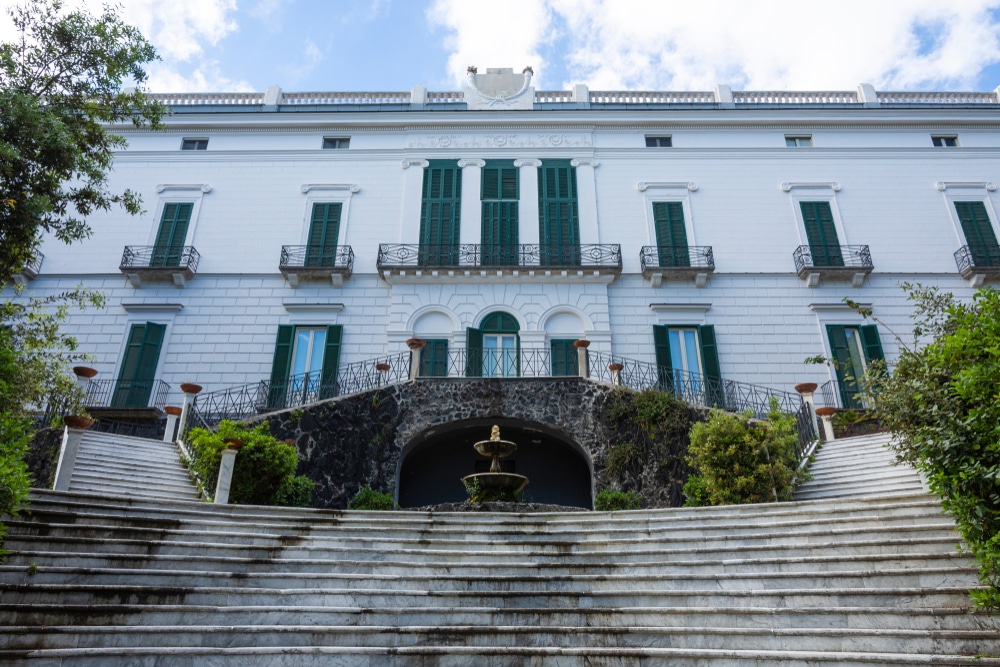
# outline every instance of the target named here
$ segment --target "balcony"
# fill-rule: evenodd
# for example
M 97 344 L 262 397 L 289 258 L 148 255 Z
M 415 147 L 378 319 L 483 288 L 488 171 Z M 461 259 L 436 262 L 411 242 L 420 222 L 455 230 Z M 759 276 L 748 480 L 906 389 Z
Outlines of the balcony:
M 145 281 L 171 281 L 180 288 L 196 274 L 200 256 L 194 247 L 190 246 L 161 247 L 155 246 L 126 246 L 121 261 L 120 270 L 129 280 L 134 287 L 139 287 Z
M 319 248 L 307 246 L 282 246 L 279 264 L 279 269 L 291 287 L 297 287 L 302 280 L 317 279 L 329 279 L 333 285 L 338 287 L 353 274 L 354 254 L 351 246 L 339 246 L 332 248 Z
M 12 277 L 15 283 L 21 285 L 25 285 L 26 283 L 35 279 L 40 271 L 41 266 L 45 256 L 37 250 L 25 264 L 20 273 Z
M 125 418 L 160 418 L 167 400 L 170 385 L 158 379 L 150 380 L 91 380 L 87 385 L 85 391 L 84 406 L 93 416 L 106 419 Z
M 993 279 L 1000 278 L 1000 249 L 995 246 L 967 245 L 956 251 L 954 255 L 958 269 L 964 279 L 968 280 L 973 287 L 980 287 L 986 279 Z
M 644 278 L 650 279 L 652 287 L 659 287 L 663 280 L 685 280 L 693 278 L 697 287 L 704 287 L 709 277 L 715 270 L 713 250 L 711 246 L 698 247 L 692 246 L 677 247 L 659 246 L 642 246 L 640 254 L 640 261 Z
M 817 286 L 821 278 L 840 280 L 849 279 L 853 287 L 859 287 L 863 284 L 865 277 L 873 271 L 873 265 L 868 245 L 850 246 L 817 246 L 801 245 L 793 253 L 797 275 L 806 282 L 809 287 Z
M 380 244 L 377 267 L 381 276 L 390 282 L 426 279 L 463 280 L 473 277 L 483 279 L 500 279 L 512 277 L 547 280 L 558 279 L 598 279 L 609 284 L 621 273 L 622 265 L 620 244 L 580 244 L 576 245 L 530 244 L 509 245 L 463 244 L 433 246 L 413 244 Z

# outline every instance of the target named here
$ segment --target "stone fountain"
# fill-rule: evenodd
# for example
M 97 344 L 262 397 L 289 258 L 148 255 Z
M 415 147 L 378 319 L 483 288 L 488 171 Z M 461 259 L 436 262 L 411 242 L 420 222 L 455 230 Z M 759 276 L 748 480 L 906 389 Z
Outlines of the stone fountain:
M 509 456 L 517 449 L 517 445 L 513 442 L 501 439 L 499 427 L 494 425 L 491 431 L 491 436 L 489 440 L 479 441 L 474 444 L 475 451 L 484 456 L 492 457 L 490 472 L 467 475 L 461 479 L 467 486 L 471 483 L 477 483 L 484 496 L 490 496 L 492 492 L 500 493 L 507 492 L 513 494 L 520 492 L 529 482 L 526 476 L 513 473 L 506 473 L 501 471 L 500 459 Z

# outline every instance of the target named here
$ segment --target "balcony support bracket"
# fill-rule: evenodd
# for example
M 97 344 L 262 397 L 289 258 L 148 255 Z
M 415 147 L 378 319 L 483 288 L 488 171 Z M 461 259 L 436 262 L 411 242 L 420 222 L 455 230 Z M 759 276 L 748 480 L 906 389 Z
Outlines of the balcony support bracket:
M 706 286 L 708 279 L 711 273 L 702 271 L 695 274 L 695 286 L 698 288 L 703 288 Z
M 125 275 L 132 287 L 137 288 L 141 287 L 142 283 L 141 276 L 137 273 L 126 273 Z

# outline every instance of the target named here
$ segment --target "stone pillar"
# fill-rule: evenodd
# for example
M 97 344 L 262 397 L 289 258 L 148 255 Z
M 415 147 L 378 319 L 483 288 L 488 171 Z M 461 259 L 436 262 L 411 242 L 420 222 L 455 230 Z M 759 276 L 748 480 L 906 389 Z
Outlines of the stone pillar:
M 67 416 L 62 419 L 66 425 L 54 482 L 53 489 L 57 491 L 68 491 L 83 433 L 94 423 L 91 419 L 79 416 Z
M 588 349 L 591 341 L 583 339 L 574 341 L 573 345 L 577 348 L 578 356 L 578 368 L 579 376 L 583 378 L 589 378 L 589 362 Z
M 176 438 L 177 425 L 179 418 L 182 413 L 182 408 L 174 406 L 166 406 L 164 410 L 167 416 L 165 431 L 163 437 L 163 442 L 174 442 Z
M 404 159 L 400 165 L 405 171 L 403 181 L 402 214 L 400 230 L 399 243 L 419 244 L 420 222 L 424 171 L 429 165 L 429 161 L 422 159 Z
M 514 164 L 519 170 L 519 187 L 520 191 L 518 212 L 519 216 L 519 243 L 526 245 L 536 244 L 540 243 L 538 195 L 538 170 L 541 166 L 541 160 L 533 158 L 515 160 Z
M 589 108 L 590 100 L 590 95 L 588 86 L 584 84 L 576 84 L 573 88 L 573 102 L 580 104 L 586 104 Z
M 735 109 L 734 99 L 731 87 L 725 84 L 719 84 L 715 86 L 714 95 L 715 101 L 722 109 Z
M 375 369 L 377 373 L 377 386 L 380 387 L 385 383 L 385 375 L 391 368 L 390 364 L 383 362 L 379 362 L 375 364 Z
M 814 393 L 819 386 L 815 383 L 801 383 L 795 386 L 795 390 L 801 395 L 803 400 L 808 407 L 813 425 L 818 436 L 819 433 L 819 425 L 816 419 L 816 411 L 814 399 Z
M 406 344 L 411 351 L 409 379 L 413 380 L 418 379 L 421 362 L 422 348 L 427 344 L 424 340 L 417 338 L 411 338 L 406 341 Z
M 482 210 L 481 199 L 482 169 L 485 165 L 485 161 L 481 159 L 460 159 L 457 164 L 462 170 L 462 180 L 459 242 L 463 244 L 475 244 L 482 243 Z
M 621 385 L 620 375 L 620 371 L 624 368 L 623 364 L 615 362 L 608 365 L 611 372 L 613 385 L 617 386 Z
M 578 204 L 579 212 L 579 231 L 581 244 L 597 244 L 601 242 L 598 224 L 596 185 L 596 177 L 595 170 L 599 163 L 595 158 L 578 158 L 571 160 L 571 164 L 576 170 Z
M 880 107 L 880 102 L 878 99 L 877 92 L 872 84 L 868 83 L 861 83 L 858 87 L 858 98 L 865 108 L 876 108 Z
M 821 407 L 816 410 L 816 414 L 821 418 L 825 435 L 827 441 L 831 441 L 835 440 L 835 436 L 832 423 L 832 416 L 836 413 L 836 409 L 831 407 Z
M 223 440 L 229 445 L 221 454 L 219 471 L 215 493 L 213 502 L 217 504 L 228 504 L 231 488 L 236 456 L 239 448 L 243 445 L 243 442 L 237 439 L 227 439 Z
M 202 388 L 199 384 L 185 383 L 180 385 L 180 387 L 184 394 L 184 398 L 178 428 L 178 438 L 184 435 L 187 423 L 187 418 L 190 407 L 193 403 L 196 395 L 201 392 Z

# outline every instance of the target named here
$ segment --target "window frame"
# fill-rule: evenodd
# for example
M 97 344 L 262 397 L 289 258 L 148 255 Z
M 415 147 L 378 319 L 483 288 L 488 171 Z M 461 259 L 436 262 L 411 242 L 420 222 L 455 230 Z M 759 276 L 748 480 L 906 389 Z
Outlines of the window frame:
M 843 224 L 836 195 L 840 187 L 829 184 L 798 184 L 789 190 L 789 198 L 796 226 L 798 246 L 810 246 L 806 231 L 805 222 L 801 207 L 801 203 L 820 202 L 829 203 L 838 241 L 840 246 L 850 245 L 850 241 Z
M 673 148 L 672 138 L 672 134 L 667 135 L 645 135 L 645 148 Z
M 960 147 L 957 134 L 944 134 L 942 135 L 931 135 L 932 147 L 944 148 Z
M 147 239 L 146 246 L 155 246 L 166 205 L 189 203 L 193 205 L 184 241 L 182 247 L 195 246 L 194 241 L 200 216 L 200 211 L 207 187 L 199 184 L 172 186 L 168 192 L 172 194 L 161 194 L 156 203 Z
M 643 190 L 647 232 L 647 246 L 658 246 L 658 241 L 656 233 L 656 222 L 654 212 L 654 203 L 680 203 L 682 207 L 685 232 L 689 248 L 698 245 L 695 233 L 690 195 L 692 191 L 688 183 L 679 182 L 677 183 L 647 183 L 645 189 Z
M 812 134 L 785 134 L 786 147 L 802 148 L 805 147 L 814 147 Z
M 321 150 L 349 150 L 351 138 L 350 136 L 323 136 L 321 142 Z
M 206 151 L 209 143 L 209 137 L 182 137 L 180 150 L 185 151 Z

